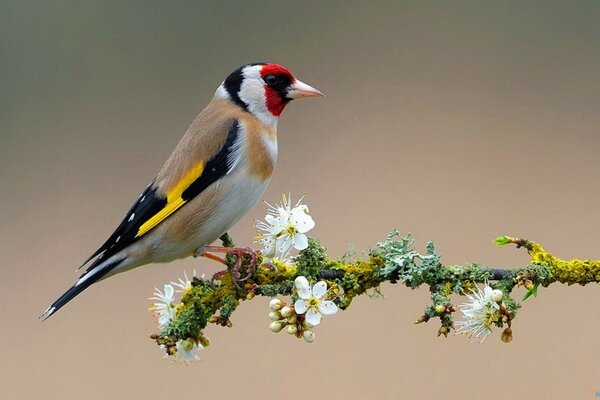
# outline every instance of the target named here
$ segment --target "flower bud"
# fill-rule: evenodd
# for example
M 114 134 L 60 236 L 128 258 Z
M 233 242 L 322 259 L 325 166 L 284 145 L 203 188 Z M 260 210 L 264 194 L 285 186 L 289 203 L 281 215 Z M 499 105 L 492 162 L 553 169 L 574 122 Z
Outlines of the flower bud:
M 444 335 L 446 338 L 450 330 L 445 326 L 443 326 L 439 328 L 437 336 L 440 337 L 438 336 Z
M 277 333 L 281 331 L 284 327 L 286 325 L 282 322 L 280 321 L 274 321 L 269 325 L 269 329 L 275 333 Z
M 511 340 L 512 342 L 512 329 L 509 327 L 507 327 L 503 332 L 501 336 L 501 340 L 506 343 L 509 343 Z
M 438 314 L 442 314 L 446 311 L 446 307 L 444 305 L 440 304 L 439 304 L 435 306 L 435 312 Z
M 297 316 L 294 314 L 292 315 L 285 320 L 289 323 L 287 324 L 296 324 L 297 320 Z
M 280 320 L 281 318 L 281 314 L 279 312 L 275 311 L 271 311 L 269 314 L 269 318 L 274 321 Z
M 502 301 L 503 296 L 503 292 L 502 291 L 498 289 L 494 289 L 491 293 L 491 298 L 494 302 L 498 303 L 501 301 Z
M 283 307 L 285 303 L 281 300 L 277 298 L 274 298 L 270 301 L 269 306 L 271 309 L 272 310 L 276 311 L 280 310 Z
M 303 332 L 303 336 L 304 340 L 308 343 L 312 343 L 313 342 L 315 338 L 315 334 L 314 333 L 312 330 L 306 330 Z
M 199 339 L 200 344 L 204 347 L 206 347 L 210 345 L 210 340 L 207 338 L 203 336 L 202 335 Z
M 289 306 L 284 306 L 286 307 L 281 308 L 280 313 L 282 317 L 287 318 L 291 316 L 294 312 L 293 308 Z
M 287 325 L 286 330 L 287 333 L 291 335 L 295 335 L 297 332 L 297 326 L 295 325 Z

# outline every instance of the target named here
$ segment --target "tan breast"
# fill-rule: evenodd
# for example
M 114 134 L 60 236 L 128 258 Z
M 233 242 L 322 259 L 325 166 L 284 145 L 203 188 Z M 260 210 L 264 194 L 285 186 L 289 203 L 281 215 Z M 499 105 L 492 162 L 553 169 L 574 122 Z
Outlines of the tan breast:
M 245 144 L 247 153 L 248 168 L 251 173 L 265 180 L 271 177 L 275 165 L 277 153 L 277 136 L 276 127 L 266 126 L 260 122 L 250 114 L 246 113 L 246 115 L 239 120 L 243 124 L 246 136 L 246 140 Z

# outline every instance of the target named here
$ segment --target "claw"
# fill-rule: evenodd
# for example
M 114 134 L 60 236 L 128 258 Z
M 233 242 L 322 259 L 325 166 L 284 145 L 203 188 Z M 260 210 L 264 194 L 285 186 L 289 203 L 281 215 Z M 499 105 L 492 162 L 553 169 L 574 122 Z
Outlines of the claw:
M 234 264 L 231 268 L 231 272 L 234 284 L 240 291 L 242 288 L 239 283 L 247 280 L 256 272 L 258 261 L 258 257 L 257 252 L 250 248 L 221 247 L 219 246 L 206 246 L 202 255 L 207 258 L 217 261 L 226 265 L 228 265 L 226 259 L 209 253 L 210 252 L 217 252 L 234 255 L 236 259 Z M 244 256 L 249 257 L 249 263 L 246 269 L 246 274 L 242 279 L 241 272 L 243 264 Z

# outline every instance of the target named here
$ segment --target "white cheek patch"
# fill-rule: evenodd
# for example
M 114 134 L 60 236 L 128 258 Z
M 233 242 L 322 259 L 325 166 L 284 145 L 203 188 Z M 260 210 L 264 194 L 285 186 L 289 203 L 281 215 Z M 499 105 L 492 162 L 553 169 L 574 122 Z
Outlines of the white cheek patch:
M 276 126 L 278 118 L 271 113 L 267 108 L 266 101 L 264 83 L 260 74 L 261 65 L 245 67 L 243 73 L 244 77 L 238 95 L 241 100 L 246 104 L 249 111 L 263 123 L 272 126 Z

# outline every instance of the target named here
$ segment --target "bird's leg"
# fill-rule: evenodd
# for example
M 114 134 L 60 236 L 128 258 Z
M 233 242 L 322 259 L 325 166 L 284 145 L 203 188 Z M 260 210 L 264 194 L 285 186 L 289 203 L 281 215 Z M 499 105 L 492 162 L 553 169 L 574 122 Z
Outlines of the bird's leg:
M 201 254 L 201 256 L 214 261 L 227 265 L 225 258 L 209 253 L 208 253 L 204 252 L 206 253 Z
M 206 252 L 206 246 L 202 246 L 200 247 L 194 251 L 193 256 L 194 257 L 196 258 L 201 256 L 223 264 L 227 265 L 225 258 L 212 254 Z
M 202 246 L 195 251 L 193 257 L 197 257 L 201 256 L 206 258 L 217 262 L 221 264 L 227 265 L 227 262 L 225 258 L 207 252 L 206 246 Z M 230 235 L 226 232 L 218 238 L 224 243 L 222 247 L 229 248 L 234 247 L 234 243 Z

